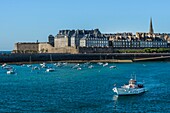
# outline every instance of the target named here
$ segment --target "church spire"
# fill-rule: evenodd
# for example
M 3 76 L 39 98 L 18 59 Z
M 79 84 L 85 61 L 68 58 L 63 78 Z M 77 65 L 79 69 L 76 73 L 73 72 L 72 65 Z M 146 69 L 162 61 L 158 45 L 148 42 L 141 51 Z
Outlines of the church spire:
M 152 22 L 152 18 L 150 18 L 150 28 L 149 33 L 152 34 L 154 33 Z

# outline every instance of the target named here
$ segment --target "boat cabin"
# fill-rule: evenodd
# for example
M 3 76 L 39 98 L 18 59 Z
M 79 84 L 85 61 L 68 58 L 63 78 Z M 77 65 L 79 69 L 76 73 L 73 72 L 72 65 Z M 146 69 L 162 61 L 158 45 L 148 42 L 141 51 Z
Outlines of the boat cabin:
M 129 82 L 129 84 L 136 84 L 136 80 L 130 79 Z

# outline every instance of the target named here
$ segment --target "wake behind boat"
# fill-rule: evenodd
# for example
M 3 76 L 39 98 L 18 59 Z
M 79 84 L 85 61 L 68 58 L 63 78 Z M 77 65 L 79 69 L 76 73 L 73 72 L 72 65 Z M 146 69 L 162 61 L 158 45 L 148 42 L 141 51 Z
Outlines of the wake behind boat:
M 138 83 L 135 79 L 131 79 L 130 78 L 129 83 L 128 85 L 121 86 L 121 88 L 114 87 L 112 90 L 113 90 L 113 93 L 114 91 L 117 95 L 121 96 L 126 95 L 135 95 L 145 92 L 146 90 L 144 87 L 143 83 L 139 82 Z

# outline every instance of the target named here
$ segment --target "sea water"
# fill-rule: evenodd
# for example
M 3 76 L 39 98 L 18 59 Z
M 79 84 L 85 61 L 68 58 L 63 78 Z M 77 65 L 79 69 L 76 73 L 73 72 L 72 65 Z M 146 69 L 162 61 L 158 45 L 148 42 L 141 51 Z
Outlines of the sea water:
M 0 112 L 54 112 L 58 113 L 62 112 L 75 113 L 100 113 L 127 112 L 170 112 L 170 62 L 142 62 L 140 63 L 110 63 L 106 66 L 101 65 L 94 63 L 79 64 L 78 66 L 80 69 L 75 68 L 76 63 L 66 63 L 57 67 L 52 64 L 47 64 L 48 67 L 52 67 L 56 70 L 53 72 L 46 72 L 47 69 L 41 68 L 39 64 L 33 64 L 33 66 L 38 66 L 39 68 L 35 70 L 32 70 L 32 67 L 27 67 L 27 65 L 11 65 L 16 73 L 8 75 L 5 69 L 0 68 Z M 127 96 L 119 97 L 115 95 L 112 90 L 115 84 L 119 87 L 124 84 L 128 83 L 128 81 L 131 77 L 131 75 L 136 75 L 136 79 L 139 81 L 144 82 L 146 87 L 148 91 L 142 94 L 134 96 Z M 116 66 L 116 68 L 109 69 L 110 66 Z M 89 65 L 93 65 L 93 68 L 88 68 Z
M 11 51 L 0 51 L 0 55 L 3 54 L 11 54 Z

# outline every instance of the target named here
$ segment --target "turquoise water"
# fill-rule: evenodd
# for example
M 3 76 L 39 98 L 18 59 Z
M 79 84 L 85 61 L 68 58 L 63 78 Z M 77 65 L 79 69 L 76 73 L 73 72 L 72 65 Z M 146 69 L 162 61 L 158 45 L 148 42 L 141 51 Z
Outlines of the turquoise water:
M 0 54 L 11 54 L 11 51 L 0 51 Z
M 52 64 L 46 64 L 49 66 L 55 68 L 55 72 L 46 72 L 45 69 L 40 68 L 40 70 L 32 70 L 31 67 L 15 65 L 11 65 L 17 73 L 13 75 L 7 75 L 5 69 L 0 68 L 0 112 L 63 112 L 74 113 L 76 112 L 87 113 L 126 112 L 166 112 L 170 111 L 170 62 L 144 62 L 142 63 L 117 63 L 119 64 L 111 63 L 105 67 L 101 65 L 93 63 L 94 64 L 80 64 L 81 70 L 77 70 L 76 68 L 71 68 L 76 64 L 69 64 L 57 67 Z M 133 73 L 135 73 L 138 81 L 144 81 L 148 92 L 135 96 L 116 97 L 112 90 L 112 89 L 116 83 L 119 87 L 120 86 L 127 83 Z M 118 68 L 115 69 L 110 69 L 109 67 L 114 65 Z M 93 65 L 94 67 L 90 70 L 87 65 Z M 39 66 L 39 64 L 34 64 L 34 66 Z

